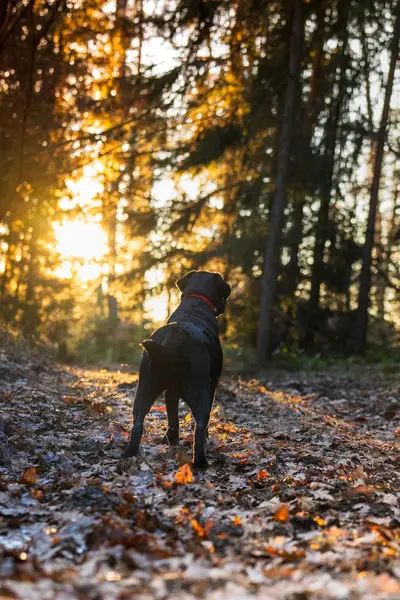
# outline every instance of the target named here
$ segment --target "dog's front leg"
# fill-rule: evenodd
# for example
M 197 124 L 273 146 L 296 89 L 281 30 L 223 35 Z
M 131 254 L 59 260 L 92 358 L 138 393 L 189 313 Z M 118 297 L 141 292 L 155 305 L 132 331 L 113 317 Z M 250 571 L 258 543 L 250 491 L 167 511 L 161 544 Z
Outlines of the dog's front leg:
M 138 411 L 133 411 L 133 417 L 134 423 L 131 431 L 129 443 L 124 453 L 124 458 L 130 458 L 136 456 L 138 452 L 141 440 L 143 433 L 145 413 Z
M 210 404 L 209 391 L 208 389 L 203 389 L 194 395 L 187 401 L 190 407 L 196 423 L 194 435 L 194 442 L 193 465 L 195 469 L 203 469 L 207 468 L 208 464 L 205 454 L 205 444 L 207 433 L 207 429 L 210 415 L 209 408 Z
M 166 405 L 168 420 L 168 428 L 166 434 L 162 439 L 162 443 L 167 443 L 172 446 L 179 444 L 179 416 L 178 412 L 179 402 L 179 395 L 175 392 L 167 390 L 165 396 Z
M 131 431 L 130 440 L 127 448 L 123 457 L 128 458 L 136 456 L 138 452 L 143 432 L 144 420 L 162 389 L 156 376 L 152 373 L 150 360 L 146 352 L 144 352 L 139 372 L 139 381 L 135 396 L 133 408 L 133 419 L 134 423 Z

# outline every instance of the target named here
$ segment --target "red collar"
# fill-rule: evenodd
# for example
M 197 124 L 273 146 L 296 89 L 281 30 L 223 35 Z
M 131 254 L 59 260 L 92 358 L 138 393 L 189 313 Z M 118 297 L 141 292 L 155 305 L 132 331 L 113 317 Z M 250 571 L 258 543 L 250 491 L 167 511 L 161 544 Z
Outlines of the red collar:
M 217 309 L 207 297 L 203 295 L 192 293 L 187 293 L 189 294 L 184 294 L 184 297 L 193 297 L 198 298 L 206 302 L 209 307 L 211 308 L 215 315 L 217 313 Z

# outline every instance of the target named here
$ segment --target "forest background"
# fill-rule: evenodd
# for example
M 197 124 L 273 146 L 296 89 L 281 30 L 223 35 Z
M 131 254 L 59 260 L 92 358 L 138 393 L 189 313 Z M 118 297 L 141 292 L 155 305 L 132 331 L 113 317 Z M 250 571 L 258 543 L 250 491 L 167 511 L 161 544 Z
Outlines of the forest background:
M 17 335 L 51 344 L 61 360 L 112 363 L 131 362 L 140 355 L 139 341 L 166 317 L 179 300 L 174 281 L 191 269 L 217 270 L 232 284 L 232 295 L 220 324 L 228 362 L 243 365 L 305 360 L 304 356 L 347 357 L 351 355 L 394 356 L 399 346 L 400 312 L 400 93 L 398 63 L 400 26 L 399 0 L 22 0 L 2 0 L 0 12 L 0 322 Z

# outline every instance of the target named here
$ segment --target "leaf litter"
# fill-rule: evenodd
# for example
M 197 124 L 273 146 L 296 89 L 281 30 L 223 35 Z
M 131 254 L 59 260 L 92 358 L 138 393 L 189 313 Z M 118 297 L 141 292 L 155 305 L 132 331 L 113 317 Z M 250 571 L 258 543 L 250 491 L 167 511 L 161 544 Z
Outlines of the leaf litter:
M 269 373 L 256 378 L 226 375 L 218 391 L 208 445 L 209 469 L 203 473 L 191 472 L 192 418 L 181 404 L 181 443 L 174 449 L 160 443 L 166 428 L 165 407 L 161 399 L 149 414 L 140 454 L 135 460 L 120 460 L 131 423 L 131 407 L 137 376 L 126 372 L 30 365 L 26 359 L 23 369 L 9 361 L 0 396 L 2 405 L 0 431 L 0 597 L 30 600 L 107 600 L 176 598 L 184 600 L 207 599 L 372 599 L 400 597 L 399 416 L 398 404 L 400 379 L 377 372 L 344 371 L 321 373 Z

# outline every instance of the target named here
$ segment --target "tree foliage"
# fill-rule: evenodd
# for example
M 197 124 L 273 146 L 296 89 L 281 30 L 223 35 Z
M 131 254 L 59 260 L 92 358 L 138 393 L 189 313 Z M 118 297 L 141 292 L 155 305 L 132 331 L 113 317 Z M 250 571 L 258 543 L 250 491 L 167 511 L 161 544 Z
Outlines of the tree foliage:
M 222 328 L 228 346 L 254 347 L 258 330 L 258 356 L 263 362 L 273 351 L 346 352 L 366 350 L 353 328 L 359 304 L 369 307 L 369 345 L 396 344 L 398 336 L 400 224 L 399 220 L 398 71 L 394 59 L 393 82 L 383 134 L 380 120 L 388 79 L 390 54 L 396 58 L 397 0 L 304 0 L 298 3 L 301 10 L 301 45 L 297 61 L 290 63 L 295 2 L 275 1 L 165 0 L 156 4 L 147 0 L 109 2 L 53 0 L 5 2 L 0 31 L 0 296 L 1 320 L 31 336 L 42 336 L 62 347 L 85 348 L 85 330 L 105 332 L 98 334 L 115 358 L 121 358 L 116 338 L 128 330 L 129 346 L 152 317 L 147 308 L 160 292 L 169 309 L 177 297 L 170 291 L 176 278 L 189 268 L 219 269 L 235 289 Z M 105 236 L 104 248 L 91 258 L 61 251 L 56 229 L 77 221 L 101 226 Z M 375 196 L 376 212 L 370 223 L 370 279 L 359 294 L 362 255 L 376 152 L 382 152 L 382 172 Z M 260 288 L 263 279 L 271 293 L 267 319 L 259 326 L 267 298 Z M 118 302 L 117 322 L 110 323 L 109 296 Z M 274 260 L 268 263 L 266 251 L 274 238 Z M 272 219 L 280 189 L 280 219 Z M 293 80 L 292 108 L 284 101 Z M 291 143 L 283 148 L 282 135 L 288 129 Z M 283 163 L 288 173 L 281 178 Z

